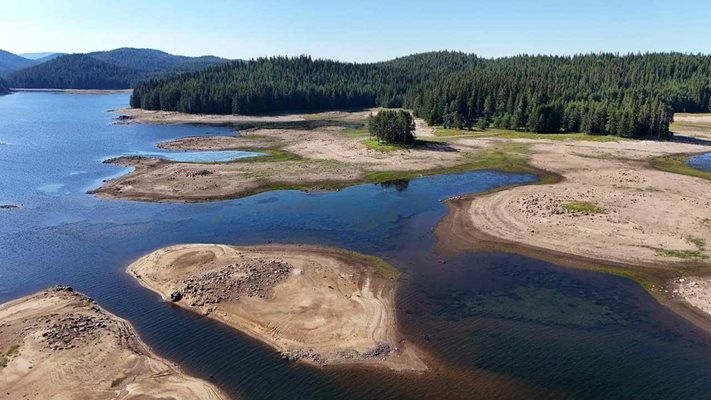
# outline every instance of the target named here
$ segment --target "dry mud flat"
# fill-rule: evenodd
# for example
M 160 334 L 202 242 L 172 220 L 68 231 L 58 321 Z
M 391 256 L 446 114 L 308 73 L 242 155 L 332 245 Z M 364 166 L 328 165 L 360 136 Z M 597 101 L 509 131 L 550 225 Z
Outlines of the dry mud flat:
M 105 311 L 92 300 L 66 287 L 58 287 L 0 305 L 0 399 L 186 399 L 227 399 L 226 395 L 209 383 L 183 374 L 177 367 L 153 354 L 141 341 L 129 323 Z
M 146 255 L 129 266 L 127 270 L 144 286 L 158 293 L 165 299 L 187 309 L 207 315 L 266 343 L 279 351 L 285 359 L 302 361 L 317 365 L 338 364 L 382 365 L 395 370 L 426 370 L 413 344 L 408 343 L 399 334 L 394 303 L 398 272 L 377 259 L 331 248 L 285 245 L 274 245 L 247 247 L 194 244 L 167 247 Z

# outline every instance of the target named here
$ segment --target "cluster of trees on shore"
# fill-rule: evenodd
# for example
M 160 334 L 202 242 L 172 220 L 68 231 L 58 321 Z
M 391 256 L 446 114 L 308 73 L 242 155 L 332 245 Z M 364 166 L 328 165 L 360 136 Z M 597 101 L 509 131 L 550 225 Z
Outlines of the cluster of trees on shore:
M 308 111 L 378 106 L 409 108 L 432 125 L 462 128 L 495 126 L 503 128 L 544 133 L 581 132 L 627 136 L 667 135 L 674 112 L 711 112 L 711 57 L 676 53 L 627 54 L 595 54 L 572 56 L 520 56 L 496 59 L 484 59 L 473 55 L 455 52 L 435 52 L 415 55 L 379 63 L 361 64 L 312 59 L 305 56 L 293 58 L 278 57 L 258 59 L 251 62 L 217 66 L 201 71 L 143 83 L 134 90 L 130 106 L 153 110 L 179 111 L 188 113 L 255 114 L 291 111 Z
M 415 124 L 414 119 L 411 113 L 403 110 L 383 110 L 374 115 L 371 114 L 368 119 L 368 128 L 371 138 L 374 137 L 380 142 L 384 142 L 402 144 L 410 144 L 414 142 L 415 138 Z

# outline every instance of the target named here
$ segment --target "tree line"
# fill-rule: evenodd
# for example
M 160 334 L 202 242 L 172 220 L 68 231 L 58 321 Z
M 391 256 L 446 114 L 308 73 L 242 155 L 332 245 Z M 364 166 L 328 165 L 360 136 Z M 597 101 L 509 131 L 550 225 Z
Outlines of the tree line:
M 6 81 L 1 78 L 0 79 L 0 95 L 11 93 L 8 85 Z
M 317 60 L 304 56 L 292 58 L 282 57 L 261 58 L 250 62 L 216 66 L 205 70 L 142 83 L 136 87 L 131 98 L 131 107 L 192 113 L 255 114 L 291 111 L 315 111 L 371 106 L 408 108 L 432 125 L 461 128 L 494 127 L 543 133 L 578 132 L 636 137 L 648 135 L 667 136 L 674 112 L 711 112 L 711 57 L 676 53 L 618 54 L 592 54 L 572 56 L 521 56 L 493 59 L 486 59 L 460 52 L 433 52 L 404 57 L 385 62 L 364 64 Z

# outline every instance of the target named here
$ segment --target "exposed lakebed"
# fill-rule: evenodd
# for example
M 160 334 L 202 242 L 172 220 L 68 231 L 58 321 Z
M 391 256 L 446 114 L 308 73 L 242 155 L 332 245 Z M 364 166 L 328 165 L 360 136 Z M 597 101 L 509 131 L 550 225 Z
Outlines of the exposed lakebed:
M 94 182 L 125 171 L 121 166 L 100 163 L 106 157 L 137 152 L 155 152 L 155 143 L 179 137 L 231 133 L 229 128 L 194 126 L 112 125 L 109 109 L 126 106 L 128 95 L 71 95 L 48 93 L 20 93 L 0 98 L 0 135 L 1 201 L 23 206 L 0 214 L 0 303 L 57 283 L 68 284 L 93 297 L 108 310 L 132 322 L 146 343 L 160 354 L 182 365 L 187 371 L 212 380 L 229 393 L 247 398 L 390 398 L 436 397 L 567 398 L 697 398 L 711 391 L 711 350 L 708 336 L 662 306 L 631 281 L 617 277 L 559 267 L 518 255 L 483 253 L 444 258 L 434 253 L 432 229 L 447 210 L 440 200 L 452 196 L 534 181 L 534 176 L 483 171 L 421 178 L 390 185 L 357 185 L 338 192 L 306 193 L 295 191 L 269 192 L 237 200 L 192 204 L 152 203 L 100 200 L 85 192 Z M 139 286 L 125 271 L 126 265 L 156 248 L 179 243 L 261 244 L 269 241 L 337 246 L 382 257 L 404 272 L 398 296 L 399 314 L 404 333 L 439 361 L 433 372 L 419 376 L 353 368 L 318 368 L 283 362 L 275 351 L 220 324 L 161 302 L 158 296 Z

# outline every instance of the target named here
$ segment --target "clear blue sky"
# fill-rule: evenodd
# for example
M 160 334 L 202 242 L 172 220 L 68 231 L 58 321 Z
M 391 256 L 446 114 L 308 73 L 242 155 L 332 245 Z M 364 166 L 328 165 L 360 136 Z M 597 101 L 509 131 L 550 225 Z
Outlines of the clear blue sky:
M 376 61 L 424 51 L 449 49 L 476 53 L 489 58 L 524 53 L 567 54 L 604 51 L 618 52 L 671 51 L 711 53 L 711 0 L 588 0 L 499 0 L 483 1 L 421 0 L 391 1 L 383 0 L 325 1 L 121 0 L 7 0 L 0 3 L 0 48 L 16 53 L 46 51 L 83 52 L 127 46 L 157 48 L 173 53 L 191 55 L 211 54 L 232 58 L 250 58 L 268 55 L 290 55 L 309 54 L 316 57 L 353 61 Z

